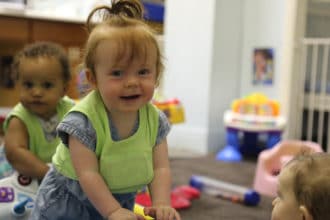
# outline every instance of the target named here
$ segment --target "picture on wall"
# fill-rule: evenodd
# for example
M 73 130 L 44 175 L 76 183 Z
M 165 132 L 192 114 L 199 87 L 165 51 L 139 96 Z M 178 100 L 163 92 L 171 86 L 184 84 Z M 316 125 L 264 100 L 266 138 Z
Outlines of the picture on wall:
M 253 82 L 251 82 L 255 85 L 272 85 L 273 83 L 274 71 L 274 49 L 270 48 L 255 48 L 253 52 Z

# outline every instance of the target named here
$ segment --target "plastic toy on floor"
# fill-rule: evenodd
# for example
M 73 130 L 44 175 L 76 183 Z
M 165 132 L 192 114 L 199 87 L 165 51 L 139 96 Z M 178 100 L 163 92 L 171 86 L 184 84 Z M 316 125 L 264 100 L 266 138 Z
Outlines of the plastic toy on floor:
M 181 185 L 183 186 L 179 186 L 173 189 L 171 194 L 174 195 L 185 198 L 186 199 L 191 200 L 198 199 L 200 196 L 200 191 L 197 189 L 193 187 L 186 185 Z
M 171 193 L 171 206 L 177 210 L 189 208 L 191 205 L 191 200 L 196 199 L 200 197 L 200 191 L 190 186 L 184 185 L 174 188 Z M 151 199 L 148 192 L 144 191 L 145 192 L 140 192 L 136 197 L 136 203 L 141 205 L 147 207 L 151 206 Z
M 9 220 L 16 220 L 18 219 L 23 220 L 28 219 L 30 213 L 32 209 L 38 187 L 39 185 L 37 181 L 14 172 L 14 174 L 8 177 L 4 178 L 0 180 L 0 219 Z
M 297 154 L 303 151 L 312 153 L 315 152 L 323 152 L 321 146 L 313 142 L 306 141 L 292 140 L 285 140 L 287 141 L 282 141 L 275 145 L 273 148 L 264 150 L 259 154 L 256 169 L 254 181 L 254 190 L 264 195 L 272 197 L 276 197 L 277 185 L 277 176 L 284 165 Z
M 261 134 L 264 134 L 267 138 L 264 149 L 272 147 L 281 140 L 281 134 L 285 127 L 286 121 L 280 114 L 280 107 L 277 101 L 268 98 L 264 95 L 259 93 L 254 93 L 241 99 L 235 100 L 233 102 L 230 110 L 226 111 L 223 118 L 226 129 L 226 146 L 216 155 L 216 159 L 219 160 L 229 162 L 236 162 L 242 160 L 242 153 L 244 154 L 257 155 L 263 148 L 257 147 L 258 139 Z M 239 137 L 242 133 L 242 143 L 240 143 Z
M 207 194 L 227 200 L 231 201 L 231 202 L 243 204 L 249 206 L 257 206 L 260 200 L 260 196 L 257 192 L 252 189 L 226 182 L 218 180 L 203 176 L 193 175 L 190 180 L 190 185 Z

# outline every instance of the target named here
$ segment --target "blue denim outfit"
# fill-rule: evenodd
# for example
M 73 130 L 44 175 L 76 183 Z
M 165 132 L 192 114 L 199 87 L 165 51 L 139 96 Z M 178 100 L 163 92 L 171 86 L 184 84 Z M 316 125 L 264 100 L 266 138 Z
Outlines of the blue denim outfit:
M 34 209 L 29 220 L 95 220 L 104 219 L 93 206 L 83 191 L 78 181 L 62 176 L 53 166 L 43 180 L 39 189 Z M 59 125 L 57 129 L 62 142 L 67 145 L 69 136 L 72 135 L 87 147 L 94 151 L 96 148 L 96 133 L 90 122 L 85 115 L 77 112 L 70 112 Z M 159 118 L 159 125 L 156 143 L 157 146 L 167 135 L 170 129 L 170 125 L 164 113 L 160 111 Z M 113 194 L 113 195 L 123 208 L 133 210 L 136 192 L 131 192 L 133 193 Z M 112 125 L 110 115 L 109 118 L 112 140 L 119 140 L 119 137 L 116 128 Z M 132 131 L 132 135 L 136 132 L 139 126 L 139 122 L 138 119 Z

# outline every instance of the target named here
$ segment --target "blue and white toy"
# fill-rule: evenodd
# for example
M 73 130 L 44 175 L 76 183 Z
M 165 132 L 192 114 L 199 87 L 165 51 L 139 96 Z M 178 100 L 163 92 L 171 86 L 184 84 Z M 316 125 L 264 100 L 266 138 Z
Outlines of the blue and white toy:
M 209 195 L 224 199 L 229 200 L 236 203 L 240 203 L 249 206 L 257 206 L 260 201 L 260 194 L 252 189 L 230 183 L 215 179 L 210 178 L 205 176 L 193 175 L 190 180 L 190 185 L 196 188 L 202 192 L 209 194 Z
M 11 176 L 4 178 L 0 180 L 0 219 L 7 220 L 24 220 L 28 218 L 34 205 L 34 202 L 39 185 L 37 180 L 21 175 L 16 172 L 14 172 Z

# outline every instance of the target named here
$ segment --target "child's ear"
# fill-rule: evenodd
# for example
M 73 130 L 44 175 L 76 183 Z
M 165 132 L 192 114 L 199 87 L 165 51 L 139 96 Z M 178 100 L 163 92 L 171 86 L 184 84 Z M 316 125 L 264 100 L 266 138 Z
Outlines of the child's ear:
M 68 91 L 69 87 L 69 83 L 64 83 L 63 92 L 62 96 L 65 96 Z
M 313 220 L 313 217 L 309 211 L 306 207 L 307 206 L 303 206 L 303 205 L 299 207 L 299 209 L 302 214 L 303 218 L 302 220 Z
M 85 71 L 86 77 L 88 81 L 92 86 L 92 87 L 96 87 L 96 78 L 92 71 L 90 69 L 86 69 Z

